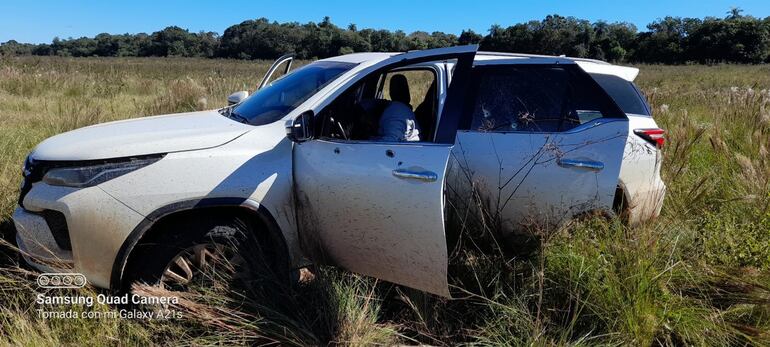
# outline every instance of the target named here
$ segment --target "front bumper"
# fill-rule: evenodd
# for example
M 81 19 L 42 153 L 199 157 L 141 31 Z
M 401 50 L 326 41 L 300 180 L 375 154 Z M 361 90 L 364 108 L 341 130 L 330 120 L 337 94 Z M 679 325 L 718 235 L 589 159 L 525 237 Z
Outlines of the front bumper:
M 113 263 L 119 250 L 129 233 L 145 218 L 97 187 L 81 188 L 83 189 L 53 186 L 38 181 L 24 198 L 24 208 L 18 207 L 12 216 L 17 230 L 17 242 L 25 260 L 34 267 L 44 272 L 76 272 L 84 274 L 89 282 L 95 286 L 109 289 Z M 42 214 L 46 210 L 60 212 L 65 216 L 71 250 L 64 249 L 56 241 L 51 229 Z
M 52 232 L 43 216 L 28 211 L 18 206 L 12 217 L 17 231 L 16 238 L 17 244 L 25 261 L 39 270 L 45 272 L 64 272 L 71 271 L 74 265 L 73 260 L 72 251 L 61 248 L 56 242 L 53 236 Z

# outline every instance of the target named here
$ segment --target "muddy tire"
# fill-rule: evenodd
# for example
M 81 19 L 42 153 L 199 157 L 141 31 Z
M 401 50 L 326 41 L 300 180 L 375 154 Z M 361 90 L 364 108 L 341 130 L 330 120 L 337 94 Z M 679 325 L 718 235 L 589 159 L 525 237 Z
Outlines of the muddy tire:
M 280 254 L 279 247 L 275 247 L 269 234 L 261 230 L 248 218 L 229 216 L 207 216 L 198 218 L 176 219 L 157 226 L 158 230 L 153 230 L 152 234 L 138 243 L 131 254 L 124 276 L 123 289 L 127 292 L 134 283 L 162 286 L 170 290 L 188 290 L 196 286 L 206 287 L 218 281 L 237 281 L 245 287 L 262 286 L 266 284 L 281 285 L 289 282 L 290 274 L 285 254 Z

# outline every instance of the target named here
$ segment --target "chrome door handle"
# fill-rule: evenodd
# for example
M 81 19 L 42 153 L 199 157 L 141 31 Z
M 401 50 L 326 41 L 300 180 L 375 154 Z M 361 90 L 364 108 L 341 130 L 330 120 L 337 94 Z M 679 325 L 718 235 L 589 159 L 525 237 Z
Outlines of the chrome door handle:
M 573 167 L 587 169 L 594 171 L 599 171 L 603 169 L 604 165 L 602 162 L 586 160 L 564 159 L 558 159 L 557 164 L 562 167 Z
M 404 169 L 396 169 L 392 171 L 392 175 L 398 178 L 407 179 L 413 179 L 422 181 L 427 182 L 434 182 L 438 180 L 438 177 L 436 173 L 429 171 L 419 171 Z

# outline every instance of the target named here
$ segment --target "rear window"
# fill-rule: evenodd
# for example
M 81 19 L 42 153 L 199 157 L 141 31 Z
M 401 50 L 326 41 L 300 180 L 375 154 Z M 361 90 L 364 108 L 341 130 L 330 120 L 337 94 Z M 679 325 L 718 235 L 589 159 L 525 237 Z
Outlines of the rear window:
M 565 131 L 599 118 L 626 117 L 623 113 L 595 81 L 575 65 L 558 64 L 540 65 L 516 65 L 482 66 L 474 68 L 474 84 L 471 89 L 477 92 L 473 102 L 471 130 L 487 132 L 508 132 L 513 131 L 536 132 L 556 132 Z
M 624 113 L 631 114 L 650 116 L 649 107 L 638 89 L 633 83 L 619 77 L 613 75 L 601 74 L 590 74 L 594 79 L 615 101 L 618 106 L 622 109 Z

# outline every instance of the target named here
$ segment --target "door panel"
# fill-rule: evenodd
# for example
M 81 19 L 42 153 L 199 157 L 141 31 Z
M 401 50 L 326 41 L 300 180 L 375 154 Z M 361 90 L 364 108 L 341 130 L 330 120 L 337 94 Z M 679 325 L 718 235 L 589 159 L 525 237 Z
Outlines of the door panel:
M 448 187 L 452 190 L 461 192 L 456 199 L 468 199 L 468 181 L 473 181 L 481 194 L 489 199 L 487 209 L 500 214 L 504 231 L 518 230 L 532 225 L 556 226 L 579 214 L 597 210 L 611 212 L 628 131 L 627 119 L 600 119 L 563 133 L 493 132 L 466 131 L 458 133 L 458 140 L 454 150 Z
M 457 61 L 454 80 L 448 89 L 445 104 L 440 116 L 435 143 L 401 142 L 400 143 L 312 140 L 294 145 L 294 176 L 300 234 L 306 251 L 317 260 L 325 260 L 349 270 L 443 296 L 449 296 L 447 274 L 448 260 L 444 221 L 444 187 L 447 164 L 461 118 L 472 64 L 478 46 L 462 46 L 404 53 L 394 56 L 367 68 L 333 95 L 339 95 L 359 81 L 395 68 L 421 63 L 453 59 Z M 317 115 L 324 116 L 323 109 Z
M 318 249 L 325 260 L 352 271 L 444 296 L 449 296 L 447 281 L 447 249 L 444 231 L 444 204 L 443 193 L 445 172 L 451 146 L 426 144 L 349 143 L 315 140 L 296 145 L 294 154 L 295 182 L 297 189 L 298 208 L 303 236 L 313 238 L 311 247 Z

